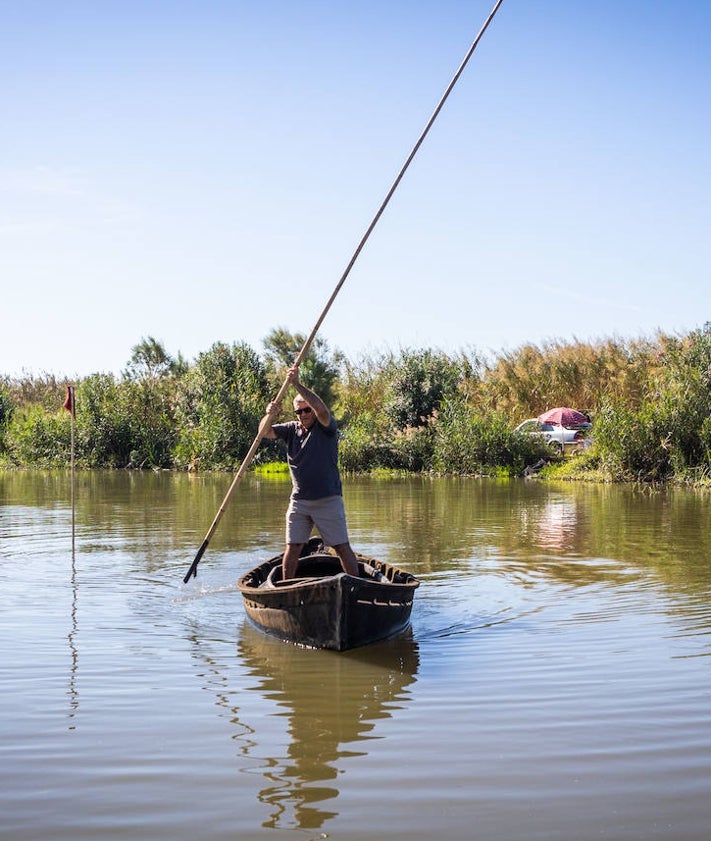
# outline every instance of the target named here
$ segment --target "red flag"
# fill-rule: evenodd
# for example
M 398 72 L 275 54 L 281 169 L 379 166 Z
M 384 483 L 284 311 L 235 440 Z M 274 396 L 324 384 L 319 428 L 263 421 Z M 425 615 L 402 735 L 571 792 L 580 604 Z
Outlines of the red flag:
M 63 404 L 63 408 L 70 412 L 74 418 L 75 414 L 75 403 L 74 386 L 66 386 L 66 396 L 65 400 Z

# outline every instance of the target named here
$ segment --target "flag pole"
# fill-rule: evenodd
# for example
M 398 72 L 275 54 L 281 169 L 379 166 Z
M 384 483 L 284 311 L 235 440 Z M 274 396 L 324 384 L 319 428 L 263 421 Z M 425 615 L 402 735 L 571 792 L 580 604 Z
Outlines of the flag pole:
M 70 472 L 71 494 L 72 536 L 72 551 L 74 554 L 75 544 L 75 385 L 71 384 L 66 387 L 67 392 L 63 407 L 69 411 L 71 416 Z

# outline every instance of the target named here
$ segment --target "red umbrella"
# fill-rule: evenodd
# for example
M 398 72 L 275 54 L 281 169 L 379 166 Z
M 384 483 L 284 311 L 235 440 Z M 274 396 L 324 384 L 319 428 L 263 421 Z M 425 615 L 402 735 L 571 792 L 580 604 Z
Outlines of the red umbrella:
M 549 410 L 537 417 L 541 423 L 549 423 L 558 424 L 564 426 L 575 426 L 587 422 L 588 418 L 582 413 L 574 409 L 563 407 L 560 407 Z

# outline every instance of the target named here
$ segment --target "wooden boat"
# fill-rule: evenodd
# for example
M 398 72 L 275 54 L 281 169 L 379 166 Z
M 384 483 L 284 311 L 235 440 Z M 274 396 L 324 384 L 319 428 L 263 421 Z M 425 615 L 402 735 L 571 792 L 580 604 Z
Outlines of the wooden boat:
M 246 613 L 257 626 L 270 635 L 307 647 L 331 649 L 340 651 L 357 647 L 393 636 L 408 626 L 414 594 L 419 582 L 413 575 L 379 560 L 357 554 L 360 576 L 357 578 L 342 571 L 340 561 L 332 549 L 326 549 L 318 538 L 313 538 L 305 547 L 299 560 L 295 579 L 282 580 L 282 555 L 275 556 L 256 567 L 238 580 L 238 588 L 243 596 Z

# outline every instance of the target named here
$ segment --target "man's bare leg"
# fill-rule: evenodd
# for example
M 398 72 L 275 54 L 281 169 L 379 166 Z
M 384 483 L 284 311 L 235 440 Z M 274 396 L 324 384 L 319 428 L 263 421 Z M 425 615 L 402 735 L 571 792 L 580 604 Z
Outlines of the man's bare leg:
M 349 543 L 344 543 L 333 547 L 339 558 L 343 569 L 346 573 L 359 578 L 359 571 L 357 559 L 353 550 Z
M 298 560 L 301 552 L 305 544 L 287 544 L 282 563 L 282 577 L 284 580 L 294 578 L 296 573 Z

